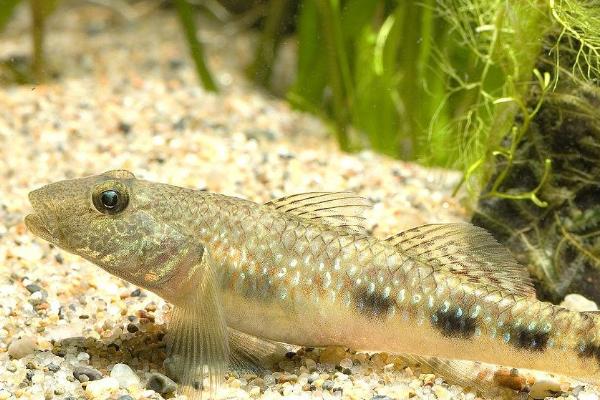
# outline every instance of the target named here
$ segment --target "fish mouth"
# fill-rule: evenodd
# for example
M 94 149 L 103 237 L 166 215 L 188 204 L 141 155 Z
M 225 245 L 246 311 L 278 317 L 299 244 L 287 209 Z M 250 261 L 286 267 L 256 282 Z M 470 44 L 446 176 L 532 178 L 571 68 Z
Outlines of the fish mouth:
M 46 225 L 41 217 L 37 214 L 33 213 L 34 214 L 28 214 L 25 218 L 25 223 L 27 227 L 34 235 L 38 236 L 47 241 L 53 243 L 57 243 L 58 239 L 52 234 Z
M 38 201 L 36 191 L 34 191 L 29 194 L 29 199 L 35 212 L 27 215 L 26 216 L 24 222 L 28 229 L 35 235 L 53 244 L 58 244 L 59 239 L 50 227 L 51 225 L 48 221 L 47 214 L 44 206 Z

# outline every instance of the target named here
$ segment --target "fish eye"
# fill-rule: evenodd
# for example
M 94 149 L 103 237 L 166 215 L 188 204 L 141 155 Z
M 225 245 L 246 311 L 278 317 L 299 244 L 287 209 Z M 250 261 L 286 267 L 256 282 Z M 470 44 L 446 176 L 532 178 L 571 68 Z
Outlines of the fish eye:
M 102 191 L 100 198 L 102 205 L 107 209 L 114 209 L 118 204 L 120 193 L 114 190 L 108 190 L 103 192 Z
M 91 197 L 95 208 L 100 212 L 104 214 L 116 214 L 124 210 L 128 204 L 128 196 L 126 191 L 115 188 L 109 188 L 98 192 Z

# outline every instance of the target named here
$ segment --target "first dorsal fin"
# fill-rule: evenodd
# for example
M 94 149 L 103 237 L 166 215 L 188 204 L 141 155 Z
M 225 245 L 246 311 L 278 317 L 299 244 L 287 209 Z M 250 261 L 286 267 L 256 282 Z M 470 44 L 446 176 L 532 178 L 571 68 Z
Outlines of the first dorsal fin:
M 270 201 L 265 204 L 279 211 L 291 214 L 302 218 L 316 221 L 337 228 L 342 228 L 352 233 L 359 234 L 367 234 L 364 224 L 365 219 L 362 215 L 363 211 L 371 206 L 370 201 L 351 192 L 309 192 L 284 197 Z
M 497 242 L 489 232 L 482 228 L 466 223 L 450 223 L 446 224 L 429 224 L 410 229 L 385 240 L 403 253 L 420 261 L 433 266 L 437 270 L 451 273 L 473 284 L 489 285 L 513 294 L 524 296 L 535 296 L 535 291 L 526 267 L 518 263 L 506 248 Z

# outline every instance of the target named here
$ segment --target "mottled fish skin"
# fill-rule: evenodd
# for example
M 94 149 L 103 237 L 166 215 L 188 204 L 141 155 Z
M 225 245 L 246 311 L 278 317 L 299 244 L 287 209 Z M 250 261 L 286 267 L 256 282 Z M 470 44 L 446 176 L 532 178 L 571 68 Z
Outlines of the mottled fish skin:
M 600 327 L 596 315 L 571 311 L 535 299 L 526 285 L 511 291 L 510 274 L 496 276 L 483 267 L 481 277 L 465 268 L 460 257 L 449 256 L 442 262 L 426 251 L 442 239 L 425 240 L 436 236 L 430 230 L 410 240 L 424 240 L 417 249 L 403 248 L 392 240 L 380 240 L 350 225 L 330 223 L 315 216 L 299 215 L 289 207 L 283 211 L 274 203 L 263 205 L 241 199 L 141 180 L 126 171 L 111 171 L 101 175 L 55 183 L 32 192 L 30 197 L 35 213 L 26 218 L 27 225 L 37 235 L 93 262 L 115 275 L 153 291 L 175 305 L 184 306 L 194 293 L 203 270 L 196 261 L 208 259 L 213 267 L 223 314 L 228 327 L 259 337 L 293 344 L 311 346 L 339 345 L 361 350 L 409 353 L 453 359 L 471 360 L 546 371 L 572 376 L 596 384 L 600 383 Z M 98 194 L 115 187 L 128 196 L 127 208 L 115 214 L 102 214 L 94 207 Z M 440 232 L 451 232 L 440 225 Z

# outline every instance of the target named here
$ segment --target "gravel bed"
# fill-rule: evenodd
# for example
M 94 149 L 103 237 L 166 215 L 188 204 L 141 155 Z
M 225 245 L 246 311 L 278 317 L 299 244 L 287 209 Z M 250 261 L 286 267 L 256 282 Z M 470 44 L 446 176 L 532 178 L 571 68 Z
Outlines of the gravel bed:
M 385 236 L 421 223 L 463 221 L 467 212 L 450 193 L 460 177 L 456 172 L 427 169 L 366 152 L 350 155 L 339 152 L 322 123 L 251 87 L 241 73 L 250 56 L 251 37 L 225 31 L 208 23 L 202 25 L 202 37 L 207 43 L 211 67 L 224 91 L 218 95 L 206 93 L 197 85 L 175 20 L 169 14 L 157 11 L 127 23 L 105 8 L 83 6 L 61 11 L 50 23 L 47 51 L 58 78 L 49 84 L 34 86 L 7 86 L 0 88 L 0 322 L 0 399 L 152 399 L 173 398 L 174 383 L 163 374 L 165 322 L 170 306 L 156 296 L 112 276 L 89 263 L 56 248 L 28 233 L 22 219 L 30 210 L 26 194 L 36 187 L 56 180 L 125 167 L 140 177 L 265 201 L 277 196 L 312 190 L 353 190 L 373 200 L 374 206 L 367 216 L 375 235 Z M 476 399 L 475 393 L 413 368 L 391 355 L 356 353 L 334 347 L 325 350 L 299 348 L 291 352 L 264 376 L 229 374 L 219 394 L 222 398 L 305 399 Z M 27 46 L 23 11 L 3 35 L 0 45 L 0 59 L 20 55 Z M 579 387 L 564 394 L 564 398 L 599 399 L 591 390 Z

